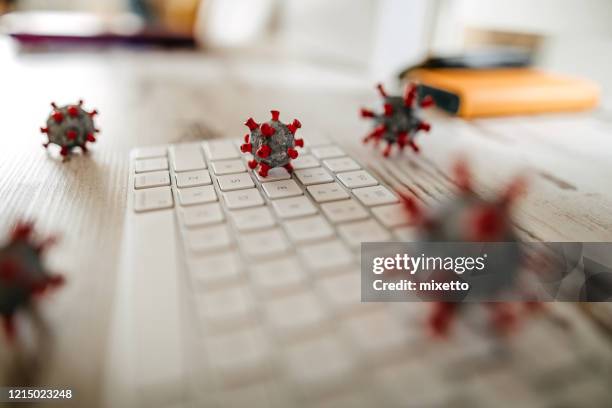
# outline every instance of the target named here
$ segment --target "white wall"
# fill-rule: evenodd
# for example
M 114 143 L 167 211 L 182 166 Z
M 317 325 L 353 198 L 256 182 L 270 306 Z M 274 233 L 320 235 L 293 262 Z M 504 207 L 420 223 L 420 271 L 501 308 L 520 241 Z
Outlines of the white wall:
M 552 37 L 574 39 L 579 38 L 612 37 L 612 0 L 440 0 L 440 10 L 439 23 L 436 27 L 433 43 L 435 51 L 447 52 L 460 50 L 464 43 L 464 31 L 466 27 L 507 31 L 513 31 L 544 35 Z
M 534 33 L 560 35 L 593 35 L 612 34 L 612 1 L 607 0 L 471 0 L 460 0 L 463 4 L 462 10 L 464 23 L 481 27 L 494 27 L 500 29 L 515 29 Z
M 379 2 L 379 12 L 374 34 L 374 41 L 371 53 L 370 72 L 374 75 L 383 78 L 394 76 L 409 65 L 420 62 L 428 53 L 430 44 L 433 18 L 431 6 L 435 1 L 427 0 L 386 0 Z
M 417 61 L 426 53 L 428 46 L 427 28 L 430 26 L 428 13 L 430 0 L 288 0 L 281 3 L 283 9 L 281 35 L 285 36 L 286 42 L 304 52 L 319 57 L 324 61 L 350 64 L 368 71 L 372 77 L 383 79 L 393 76 L 408 64 Z

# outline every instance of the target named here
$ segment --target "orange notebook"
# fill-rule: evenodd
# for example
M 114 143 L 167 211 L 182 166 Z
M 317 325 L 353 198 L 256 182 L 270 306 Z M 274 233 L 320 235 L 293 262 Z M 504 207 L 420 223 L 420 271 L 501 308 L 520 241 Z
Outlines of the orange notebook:
M 464 69 L 417 69 L 410 72 L 408 78 L 419 81 L 422 85 L 421 92 L 425 95 L 431 95 L 440 108 L 466 118 L 493 116 L 529 114 L 585 110 L 595 107 L 599 99 L 599 87 L 591 81 L 553 74 L 529 68 L 503 68 L 482 70 Z

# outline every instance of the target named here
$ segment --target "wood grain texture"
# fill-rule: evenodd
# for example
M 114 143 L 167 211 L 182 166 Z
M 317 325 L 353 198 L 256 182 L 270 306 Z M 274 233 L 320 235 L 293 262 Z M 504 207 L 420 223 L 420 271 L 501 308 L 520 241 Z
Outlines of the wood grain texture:
M 81 406 L 95 406 L 98 400 L 123 227 L 126 196 L 128 150 L 133 147 L 188 140 L 200 137 L 241 137 L 245 132 L 244 121 L 248 116 L 267 117 L 270 108 L 278 108 L 285 119 L 299 118 L 303 124 L 303 136 L 325 134 L 346 147 L 395 185 L 408 187 L 430 206 L 451 197 L 454 190 L 449 171 L 455 158 L 465 156 L 472 165 L 479 192 L 489 195 L 501 190 L 516 173 L 525 173 L 530 179 L 528 194 L 517 207 L 517 223 L 527 238 L 542 240 L 567 240 L 612 241 L 612 192 L 609 185 L 612 174 L 612 124 L 607 113 L 482 120 L 466 122 L 437 113 L 428 114 L 434 130 L 418 139 L 424 153 L 419 158 L 406 154 L 383 162 L 359 141 L 370 125 L 357 117 L 358 108 L 379 103 L 369 79 L 363 73 L 321 68 L 308 62 L 278 61 L 265 57 L 236 58 L 232 56 L 152 51 L 107 51 L 102 53 L 18 54 L 8 43 L 0 42 L 0 117 L 0 236 L 4 236 L 16 219 L 35 219 L 41 233 L 60 233 L 61 241 L 48 255 L 49 266 L 67 276 L 68 286 L 42 304 L 55 333 L 56 351 L 39 382 L 48 385 L 71 385 L 78 393 Z M 77 156 L 63 164 L 40 147 L 44 137 L 37 132 L 49 113 L 49 102 L 68 103 L 84 97 L 87 107 L 99 109 L 100 137 L 89 156 Z

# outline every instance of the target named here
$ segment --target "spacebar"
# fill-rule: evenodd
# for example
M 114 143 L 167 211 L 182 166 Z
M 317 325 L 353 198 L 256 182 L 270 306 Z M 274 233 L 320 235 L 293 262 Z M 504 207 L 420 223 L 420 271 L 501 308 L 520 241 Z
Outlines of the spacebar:
M 130 215 L 127 219 L 124 250 L 118 283 L 119 291 L 115 316 L 115 336 L 121 339 L 115 345 L 119 352 L 114 357 L 123 356 L 122 361 L 114 365 L 109 374 L 117 379 L 125 389 L 124 393 L 131 394 L 126 401 L 135 399 L 144 406 L 152 407 L 179 402 L 184 394 L 185 377 L 182 341 L 179 313 L 179 284 L 177 271 L 174 217 L 173 211 L 169 209 L 155 212 Z

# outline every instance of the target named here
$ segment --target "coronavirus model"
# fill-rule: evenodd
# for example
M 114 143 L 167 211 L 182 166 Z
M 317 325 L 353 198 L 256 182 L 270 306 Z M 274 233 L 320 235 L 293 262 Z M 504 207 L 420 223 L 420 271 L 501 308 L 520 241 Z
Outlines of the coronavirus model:
M 33 225 L 29 223 L 20 223 L 14 229 L 7 244 L 0 248 L 0 312 L 5 330 L 10 340 L 15 334 L 14 315 L 21 310 L 26 310 L 33 306 L 33 301 L 49 289 L 59 286 L 63 283 L 63 277 L 50 274 L 45 268 L 42 261 L 42 256 L 45 250 L 54 242 L 54 238 L 38 241 L 33 238 Z
M 48 141 L 42 145 L 46 148 L 52 143 L 61 147 L 60 153 L 64 158 L 71 154 L 75 148 L 79 147 L 83 152 L 87 152 L 87 143 L 96 141 L 95 134 L 100 131 L 95 127 L 94 120 L 97 110 L 87 111 L 82 108 L 83 100 L 76 104 L 59 107 L 54 103 L 51 104 L 53 110 L 47 121 L 46 127 L 41 127 L 41 132 L 47 135 Z
M 250 134 L 245 135 L 244 142 L 241 146 L 241 152 L 252 154 L 254 158 L 248 162 L 248 166 L 253 170 L 259 167 L 258 172 L 260 176 L 266 177 L 270 169 L 282 166 L 290 172 L 292 171 L 291 160 L 297 158 L 299 154 L 295 147 L 304 147 L 304 141 L 295 137 L 297 130 L 302 127 L 299 120 L 295 119 L 289 124 L 282 123 L 279 119 L 280 114 L 278 110 L 271 111 L 272 118 L 269 122 L 258 124 L 253 118 L 249 118 L 245 124 L 250 129 Z
M 393 145 L 396 145 L 401 152 L 407 146 L 411 147 L 414 152 L 419 152 L 419 148 L 415 143 L 416 134 L 420 131 L 429 131 L 432 126 L 419 118 L 419 110 L 430 107 L 434 105 L 433 99 L 429 96 L 422 98 L 419 95 L 417 84 L 411 83 L 406 86 L 404 96 L 389 96 L 385 91 L 382 85 L 378 83 L 377 88 L 381 96 L 384 100 L 382 113 L 376 113 L 368 109 L 361 109 L 361 116 L 364 118 L 371 118 L 374 122 L 374 128 L 364 139 L 364 144 L 374 140 L 375 145 L 379 144 L 381 140 L 386 142 L 386 146 L 383 152 L 384 157 L 389 157 Z
M 507 188 L 505 192 L 495 199 L 486 199 L 473 191 L 469 170 L 463 161 L 454 166 L 455 182 L 460 191 L 458 196 L 435 213 L 426 214 L 413 197 L 401 192 L 402 200 L 411 217 L 419 228 L 421 233 L 421 240 L 425 242 L 493 242 L 518 243 L 518 239 L 512 224 L 510 213 L 512 205 L 524 190 L 524 179 L 516 178 Z M 524 256 L 519 249 L 520 245 L 506 245 L 499 254 L 503 260 L 501 270 L 496 270 L 496 276 L 492 286 L 486 288 L 488 295 L 494 295 L 517 285 L 519 272 L 524 260 Z M 540 306 L 537 302 L 516 303 L 490 302 L 484 304 L 491 311 L 493 326 L 500 332 L 505 332 L 514 325 L 520 312 L 537 310 Z M 446 335 L 462 303 L 456 302 L 436 302 L 428 321 L 431 331 L 436 335 Z

